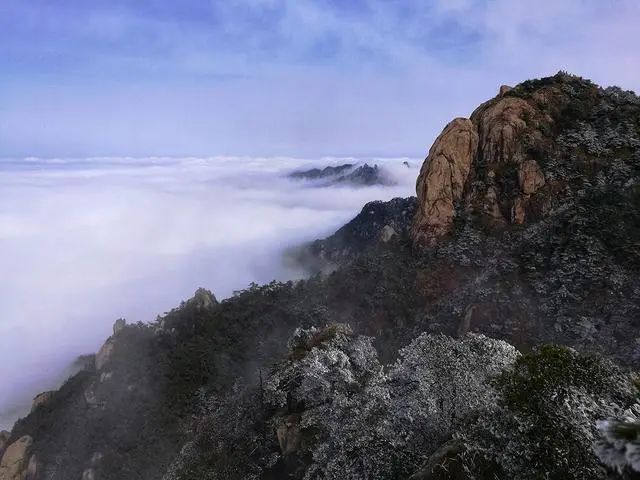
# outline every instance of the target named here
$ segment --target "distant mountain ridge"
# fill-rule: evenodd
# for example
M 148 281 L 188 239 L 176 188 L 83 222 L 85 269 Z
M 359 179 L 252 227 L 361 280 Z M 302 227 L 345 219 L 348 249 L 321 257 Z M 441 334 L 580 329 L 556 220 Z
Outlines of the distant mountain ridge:
M 392 185 L 395 183 L 384 170 L 375 163 L 372 167 L 366 163 L 359 165 L 348 163 L 342 165 L 332 166 L 328 166 L 321 169 L 317 168 L 306 170 L 295 171 L 289 174 L 287 177 L 298 180 L 306 180 L 315 182 L 320 186 L 324 186 L 346 184 L 358 186 L 387 185 Z

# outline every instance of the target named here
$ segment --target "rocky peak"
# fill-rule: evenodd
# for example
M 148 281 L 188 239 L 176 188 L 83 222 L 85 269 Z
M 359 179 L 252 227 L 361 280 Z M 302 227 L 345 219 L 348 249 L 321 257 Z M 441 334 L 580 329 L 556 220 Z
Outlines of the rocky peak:
M 113 335 L 116 335 L 123 330 L 126 326 L 126 320 L 122 318 L 118 318 L 114 323 L 113 328 Z
M 499 92 L 499 96 L 504 96 L 508 91 L 512 90 L 512 87 L 507 85 L 502 85 L 500 88 Z
M 212 292 L 206 289 L 202 288 L 198 288 L 195 293 L 193 297 L 186 302 L 190 306 L 194 307 L 198 310 L 210 310 L 219 303 Z
M 318 186 L 325 186 L 349 184 L 356 186 L 391 185 L 396 184 L 384 169 L 375 164 L 372 166 L 366 163 L 359 165 L 348 163 L 336 166 L 328 166 L 322 169 L 316 168 L 308 170 L 294 171 L 287 176 L 292 179 L 313 181 Z M 408 168 L 408 163 L 404 162 Z
M 613 159 L 613 155 L 595 161 L 594 156 L 587 151 L 594 136 L 609 136 L 611 129 L 610 113 L 618 105 L 636 97 L 628 92 L 629 99 L 623 101 L 611 91 L 602 89 L 586 80 L 560 72 L 555 76 L 523 83 L 513 88 L 502 86 L 497 96 L 478 107 L 468 119 L 458 118 L 446 126 L 429 151 L 417 182 L 418 209 L 412 229 L 414 244 L 432 245 L 452 230 L 454 218 L 461 215 L 478 220 L 485 226 L 497 227 L 534 221 L 543 218 L 564 198 L 570 197 L 583 188 L 586 180 Z M 578 171 L 576 177 L 566 178 L 567 168 Z M 566 142 L 567 135 L 571 138 L 579 137 L 583 144 Z M 623 139 L 616 144 L 620 153 L 627 141 Z M 604 148 L 610 155 L 617 152 Z

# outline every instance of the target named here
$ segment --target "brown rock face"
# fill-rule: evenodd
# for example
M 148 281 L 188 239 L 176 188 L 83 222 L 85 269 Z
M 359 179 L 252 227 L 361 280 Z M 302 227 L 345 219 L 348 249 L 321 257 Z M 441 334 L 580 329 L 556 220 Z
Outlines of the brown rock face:
M 418 209 L 412 228 L 412 237 L 416 245 L 433 246 L 442 237 L 450 232 L 457 212 L 472 214 L 486 225 L 499 228 L 509 224 L 521 224 L 536 216 L 531 215 L 534 205 L 539 219 L 541 202 L 532 198 L 546 186 L 545 174 L 537 159 L 544 158 L 555 140 L 552 132 L 560 111 L 570 103 L 570 98 L 555 85 L 549 84 L 531 94 L 522 89 L 502 86 L 497 96 L 477 108 L 468 119 L 459 118 L 450 123 L 435 141 L 423 165 L 417 184 Z
M 30 459 L 28 463 L 27 468 L 23 475 L 24 480 L 35 480 L 38 478 L 38 474 L 40 470 L 40 465 L 36 456 L 37 455 L 31 455 Z
M 517 197 L 514 201 L 511 212 L 511 223 L 519 225 L 525 223 L 525 217 L 526 213 L 525 212 L 524 201 L 521 197 Z
M 493 185 L 487 188 L 484 198 L 483 208 L 482 210 L 485 215 L 490 221 L 492 225 L 503 225 L 506 221 L 500 208 L 499 199 L 499 193 Z
M 478 145 L 478 135 L 476 129 L 469 119 L 457 118 L 448 124 L 432 146 L 418 178 L 417 185 L 419 208 L 412 230 L 413 239 L 418 243 L 431 245 L 440 237 L 450 230 L 455 213 L 455 207 L 462 197 L 464 189 Z
M 512 89 L 512 87 L 507 85 L 502 85 L 499 90 L 499 96 L 501 97 L 503 96 Z
M 523 194 L 529 195 L 534 193 L 545 184 L 545 178 L 543 173 L 537 162 L 534 160 L 525 160 L 520 166 L 518 173 L 519 184 Z
M 514 161 L 519 162 L 518 154 L 520 149 L 520 135 L 527 129 L 527 123 L 525 119 L 533 116 L 533 109 L 525 99 L 514 97 L 501 97 L 499 101 L 481 107 L 473 113 L 471 119 L 478 130 L 480 142 L 480 157 L 489 165 L 497 165 Z
M 24 436 L 9 446 L 4 453 L 0 462 L 0 480 L 25 480 L 30 477 L 28 475 L 30 468 L 30 454 L 33 443 L 33 439 L 29 436 Z

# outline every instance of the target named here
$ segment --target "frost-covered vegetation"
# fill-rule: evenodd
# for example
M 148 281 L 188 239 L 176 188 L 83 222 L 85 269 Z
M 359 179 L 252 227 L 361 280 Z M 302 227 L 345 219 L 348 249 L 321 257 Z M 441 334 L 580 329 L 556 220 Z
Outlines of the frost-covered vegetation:
M 599 479 L 607 472 L 594 450 L 597 419 L 621 413 L 634 398 L 634 382 L 611 363 L 599 357 L 584 355 L 563 347 L 549 345 L 523 356 L 510 344 L 471 333 L 458 340 L 444 335 L 422 335 L 401 350 L 397 361 L 385 369 L 380 363 L 371 338 L 354 335 L 347 326 L 334 325 L 321 329 L 298 329 L 291 339 L 288 357 L 279 363 L 254 386 L 237 386 L 225 400 L 215 396 L 202 399 L 207 407 L 197 422 L 199 434 L 195 443 L 189 444 L 165 480 L 196 478 L 219 479 L 251 478 L 358 479 L 449 478 L 439 476 L 455 461 L 467 479 L 538 479 L 543 471 L 549 479 Z
M 609 362 L 597 356 L 580 354 L 564 347 L 545 345 L 536 352 L 519 358 L 513 368 L 502 373 L 495 381 L 500 394 L 499 405 L 480 417 L 475 425 L 458 435 L 469 451 L 477 453 L 479 457 L 494 464 L 501 478 L 538 479 L 543 471 L 548 479 L 601 479 L 607 472 L 593 451 L 593 444 L 597 437 L 596 421 L 604 416 L 617 414 L 634 400 L 635 388 L 630 378 Z M 484 478 L 473 475 L 469 478 Z
M 618 417 L 613 417 L 599 421 L 597 425 L 601 435 L 596 444 L 596 452 L 601 461 L 622 474 L 634 472 L 640 472 L 640 404 L 635 403 Z

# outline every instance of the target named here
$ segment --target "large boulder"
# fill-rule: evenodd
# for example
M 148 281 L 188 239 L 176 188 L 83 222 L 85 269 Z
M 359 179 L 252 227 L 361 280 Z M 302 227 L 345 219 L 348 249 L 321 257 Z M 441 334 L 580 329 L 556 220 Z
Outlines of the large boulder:
M 5 451 L 0 462 L 0 480 L 28 480 L 27 472 L 35 467 L 30 467 L 30 463 L 31 451 L 33 444 L 33 439 L 29 436 L 24 436 L 10 445 Z M 35 460 L 31 463 L 35 465 Z

